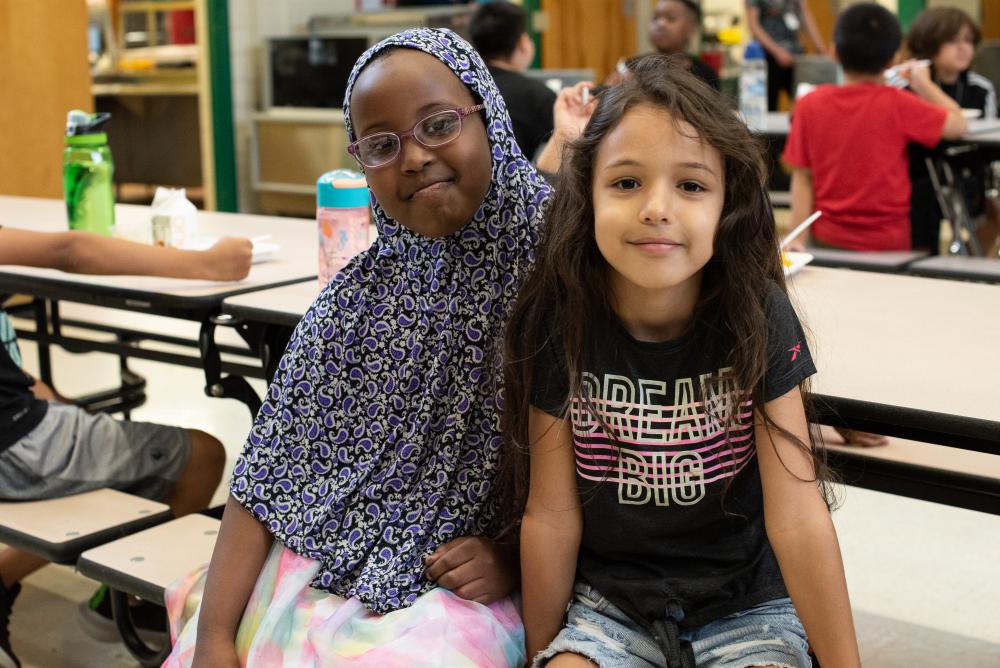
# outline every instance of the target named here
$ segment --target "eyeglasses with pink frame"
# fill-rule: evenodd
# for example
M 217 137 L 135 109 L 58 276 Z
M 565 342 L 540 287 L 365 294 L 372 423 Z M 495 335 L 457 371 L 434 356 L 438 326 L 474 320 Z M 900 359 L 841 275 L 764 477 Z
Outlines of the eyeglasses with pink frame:
M 485 109 L 484 103 L 468 107 L 442 110 L 429 115 L 416 123 L 407 131 L 401 133 L 387 132 L 378 132 L 365 136 L 347 146 L 348 153 L 353 156 L 362 167 L 371 168 L 380 167 L 391 163 L 399 156 L 404 138 L 411 137 L 426 148 L 437 148 L 445 145 L 460 137 L 465 117 Z M 456 130 L 449 128 L 447 135 L 440 141 L 434 141 L 438 138 L 427 135 L 428 130 L 423 129 L 426 122 L 437 117 L 445 118 L 454 114 L 459 122 Z M 391 149 L 392 153 L 386 157 L 375 158 L 372 153 L 379 150 L 377 141 L 392 141 L 394 145 L 383 147 L 386 151 Z

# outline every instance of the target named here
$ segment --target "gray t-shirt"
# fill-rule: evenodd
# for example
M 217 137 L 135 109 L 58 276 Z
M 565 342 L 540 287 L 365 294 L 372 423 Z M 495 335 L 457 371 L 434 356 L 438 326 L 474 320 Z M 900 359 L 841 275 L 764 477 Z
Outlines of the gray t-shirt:
M 799 36 L 799 30 L 802 20 L 800 0 L 748 0 L 748 7 L 756 7 L 759 11 L 759 21 L 763 29 L 779 45 L 793 53 L 799 53 L 803 51 Z

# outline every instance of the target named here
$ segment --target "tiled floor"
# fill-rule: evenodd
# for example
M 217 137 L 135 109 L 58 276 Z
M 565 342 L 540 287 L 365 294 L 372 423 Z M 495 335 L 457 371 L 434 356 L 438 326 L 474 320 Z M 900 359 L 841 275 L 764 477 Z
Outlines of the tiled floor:
M 1000 517 L 848 487 L 842 490 L 843 504 L 834 514 L 841 542 L 864 662 L 868 668 L 996 668 L 1000 663 Z M 76 605 L 91 594 L 95 584 L 66 567 L 47 567 L 27 580 L 13 615 L 12 640 L 26 668 L 124 667 L 137 665 L 120 645 L 96 643 L 83 634 L 76 622 Z M 238 452 L 251 421 L 248 412 L 239 402 L 204 397 L 200 371 L 148 362 L 134 362 L 133 367 L 147 377 L 149 400 L 132 417 L 200 428 L 217 435 L 224 442 L 231 461 Z M 58 352 L 54 359 L 58 389 L 69 396 L 112 384 L 116 373 L 116 361 L 100 354 L 72 355 Z M 66 314 L 95 316 L 96 310 L 70 306 Z M 29 342 L 22 346 L 29 367 L 33 366 L 35 349 Z M 98 317 L 116 319 L 122 316 L 101 311 Z M 129 321 L 134 328 L 144 319 L 129 315 Z M 193 335 L 196 329 L 184 324 L 185 333 Z M 225 489 L 219 489 L 218 500 L 224 499 Z

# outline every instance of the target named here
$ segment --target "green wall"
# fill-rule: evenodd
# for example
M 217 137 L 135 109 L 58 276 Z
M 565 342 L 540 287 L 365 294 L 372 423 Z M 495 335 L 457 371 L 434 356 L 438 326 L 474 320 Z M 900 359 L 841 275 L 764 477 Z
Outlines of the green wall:
M 913 20 L 926 6 L 926 0 L 898 0 L 898 14 L 901 25 L 904 32 L 908 30 Z

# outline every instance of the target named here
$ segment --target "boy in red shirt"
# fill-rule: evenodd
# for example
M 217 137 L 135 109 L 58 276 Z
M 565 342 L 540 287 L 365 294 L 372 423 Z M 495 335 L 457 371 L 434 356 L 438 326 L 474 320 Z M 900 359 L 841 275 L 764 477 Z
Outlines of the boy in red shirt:
M 968 129 L 958 104 L 932 82 L 927 68 L 910 63 L 904 73 L 917 96 L 882 83 L 884 70 L 890 65 L 902 41 L 898 20 L 886 9 L 873 3 L 861 3 L 845 9 L 837 19 L 834 35 L 836 55 L 844 70 L 844 85 L 822 85 L 797 103 L 783 159 L 792 167 L 792 222 L 797 225 L 816 208 L 824 213 L 811 228 L 816 245 L 863 251 L 911 249 L 909 200 L 911 188 L 908 172 L 907 146 L 911 141 L 931 148 L 942 139 L 960 138 Z M 804 248 L 806 234 L 791 245 Z

